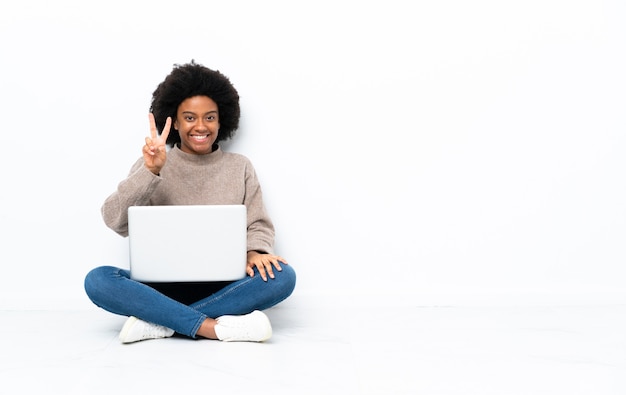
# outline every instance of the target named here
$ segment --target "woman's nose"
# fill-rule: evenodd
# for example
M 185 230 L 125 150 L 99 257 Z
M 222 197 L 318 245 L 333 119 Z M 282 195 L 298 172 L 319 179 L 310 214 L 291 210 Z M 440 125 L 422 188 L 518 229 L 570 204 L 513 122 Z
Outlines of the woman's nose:
M 195 123 L 194 128 L 197 130 L 208 130 L 208 126 L 201 120 L 199 120 Z

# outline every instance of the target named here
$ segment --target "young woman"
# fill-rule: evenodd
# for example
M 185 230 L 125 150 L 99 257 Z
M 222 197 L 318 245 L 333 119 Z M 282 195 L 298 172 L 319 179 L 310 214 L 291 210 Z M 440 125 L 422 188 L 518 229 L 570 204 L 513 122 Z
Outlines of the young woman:
M 265 341 L 272 335 L 270 320 L 262 311 L 282 301 L 292 293 L 296 280 L 295 272 L 284 259 L 273 252 L 274 226 L 264 207 L 261 189 L 254 168 L 248 159 L 242 155 L 223 151 L 217 143 L 231 138 L 239 125 L 240 110 L 238 93 L 226 75 L 193 62 L 183 65 L 177 65 L 153 93 L 150 115 L 150 136 L 145 139 L 142 155 L 131 168 L 129 175 L 105 201 L 102 207 L 102 215 L 107 226 L 122 236 L 128 236 L 127 210 L 130 206 L 154 205 L 243 204 L 247 207 L 247 276 L 239 281 L 214 283 L 143 283 L 130 279 L 128 270 L 108 265 L 92 269 L 85 278 L 85 291 L 94 304 L 114 314 L 129 316 L 119 335 L 123 344 L 141 340 L 169 337 L 176 333 L 193 338 L 218 339 L 224 341 Z M 201 235 L 189 234 L 189 244 L 174 248 L 202 248 Z M 167 240 L 167 229 L 163 229 L 163 239 Z M 154 248 L 173 248 L 156 244 Z

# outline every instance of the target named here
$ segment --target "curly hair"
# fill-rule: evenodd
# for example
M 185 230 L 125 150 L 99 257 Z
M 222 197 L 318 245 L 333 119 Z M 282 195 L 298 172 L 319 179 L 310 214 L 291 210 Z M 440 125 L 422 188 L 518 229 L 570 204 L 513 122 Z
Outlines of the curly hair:
M 213 70 L 196 63 L 193 59 L 190 63 L 181 65 L 175 64 L 172 72 L 161 82 L 153 93 L 150 110 L 154 115 L 157 128 L 159 132 L 164 128 L 167 117 L 171 117 L 175 121 L 179 105 L 188 98 L 196 96 L 206 96 L 215 101 L 218 107 L 220 127 L 216 142 L 224 141 L 230 139 L 238 128 L 240 115 L 239 94 L 228 78 L 217 70 Z M 178 133 L 169 133 L 166 143 L 172 147 L 181 141 Z

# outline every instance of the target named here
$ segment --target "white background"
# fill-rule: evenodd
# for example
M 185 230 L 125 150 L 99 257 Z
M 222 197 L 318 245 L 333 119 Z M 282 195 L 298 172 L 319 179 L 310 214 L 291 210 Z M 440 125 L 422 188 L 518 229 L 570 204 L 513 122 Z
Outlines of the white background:
M 104 226 L 99 207 L 137 159 L 148 128 L 147 113 L 152 92 L 176 63 L 198 62 L 228 75 L 241 95 L 243 117 L 238 135 L 224 148 L 247 155 L 256 167 L 277 232 L 277 251 L 295 267 L 299 276 L 296 294 L 340 303 L 344 300 L 422 305 L 475 302 L 486 303 L 605 303 L 626 301 L 626 154 L 626 58 L 625 3 L 593 0 L 489 1 L 217 1 L 89 2 L 73 0 L 5 2 L 0 5 L 0 113 L 3 119 L 0 208 L 0 309 L 90 308 L 82 287 L 84 275 L 93 267 L 107 264 L 127 266 L 126 241 Z M 155 248 L 177 248 L 167 244 L 167 228 Z M 193 234 L 189 244 L 202 242 Z

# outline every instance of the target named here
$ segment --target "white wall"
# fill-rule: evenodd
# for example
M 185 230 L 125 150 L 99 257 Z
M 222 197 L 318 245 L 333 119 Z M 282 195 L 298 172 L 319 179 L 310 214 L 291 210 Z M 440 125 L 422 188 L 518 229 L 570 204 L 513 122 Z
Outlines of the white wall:
M 85 272 L 100 264 L 127 265 L 126 242 L 103 225 L 98 209 L 137 158 L 147 129 L 147 112 L 152 91 L 175 64 L 194 60 L 227 73 L 242 95 L 242 128 L 227 149 L 248 155 L 256 166 L 278 234 L 277 249 L 299 270 L 297 296 L 366 303 L 450 304 L 467 302 L 626 302 L 626 185 L 624 175 L 626 167 L 626 76 L 626 10 L 623 2 L 590 0 L 492 1 L 251 1 L 105 2 L 99 5 L 77 0 L 37 1 L 0 4 L 0 112 L 4 121 L 0 205 L 1 248 L 0 309 L 92 308 L 81 287 Z

